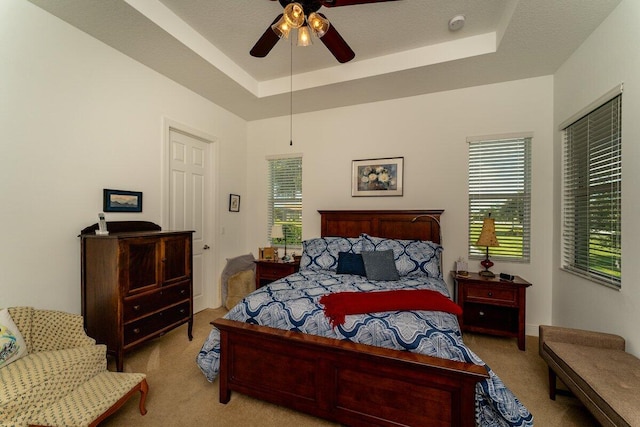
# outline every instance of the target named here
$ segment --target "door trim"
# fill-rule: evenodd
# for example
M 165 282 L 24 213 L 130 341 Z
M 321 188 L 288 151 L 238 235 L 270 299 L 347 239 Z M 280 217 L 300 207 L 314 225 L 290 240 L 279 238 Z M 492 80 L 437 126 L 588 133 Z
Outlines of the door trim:
M 218 257 L 219 252 L 218 241 L 215 237 L 219 226 L 219 207 L 218 201 L 219 190 L 218 185 L 219 179 L 219 143 L 216 137 L 168 118 L 163 117 L 163 126 L 161 197 L 161 216 L 160 223 L 163 230 L 168 229 L 170 209 L 170 182 L 171 144 L 170 131 L 178 132 L 200 140 L 211 145 L 209 152 L 209 161 L 212 166 L 210 175 L 207 184 L 211 190 L 211 196 L 207 211 L 211 213 L 207 226 L 209 232 L 206 238 L 211 248 L 211 256 L 213 267 L 209 278 L 211 283 L 206 285 L 205 303 L 207 307 L 213 308 L 221 306 L 218 285 L 216 279 L 219 275 L 220 269 Z

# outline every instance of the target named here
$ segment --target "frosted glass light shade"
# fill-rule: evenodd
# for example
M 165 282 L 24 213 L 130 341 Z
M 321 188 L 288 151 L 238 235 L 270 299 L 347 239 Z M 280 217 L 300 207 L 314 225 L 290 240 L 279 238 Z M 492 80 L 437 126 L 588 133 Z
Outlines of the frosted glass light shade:
M 299 28 L 303 25 L 305 20 L 303 7 L 298 3 L 294 2 L 287 5 L 284 10 L 283 16 L 287 23 L 293 28 Z
M 279 38 L 283 38 L 287 39 L 289 36 L 291 30 L 291 26 L 288 24 L 283 15 L 276 23 L 271 26 L 272 30 L 277 34 Z
M 304 25 L 298 29 L 298 36 L 297 45 L 300 46 L 308 46 L 312 44 L 311 35 L 308 26 Z
M 308 18 L 308 22 L 309 26 L 314 34 L 319 38 L 324 36 L 328 30 L 330 25 L 329 21 L 318 13 L 312 12 Z

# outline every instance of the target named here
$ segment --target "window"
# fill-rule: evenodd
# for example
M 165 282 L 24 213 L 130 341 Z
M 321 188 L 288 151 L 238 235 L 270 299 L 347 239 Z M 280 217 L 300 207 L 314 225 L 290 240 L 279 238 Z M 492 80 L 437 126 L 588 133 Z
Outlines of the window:
M 490 248 L 491 258 L 501 260 L 529 262 L 530 254 L 531 154 L 531 137 L 518 136 L 486 139 L 469 139 L 469 258 L 484 258 L 486 248 L 475 245 L 482 229 L 483 219 L 490 214 L 495 221 L 496 236 L 500 246 Z
M 618 90 L 618 95 L 563 128 L 563 200 L 562 268 L 596 282 L 620 289 L 621 278 L 621 96 Z
M 280 158 L 268 158 L 269 173 L 268 180 L 268 233 L 271 237 L 271 229 L 274 224 L 282 224 L 285 238 L 275 239 L 270 238 L 272 245 L 277 246 L 300 246 L 302 239 L 302 156 Z

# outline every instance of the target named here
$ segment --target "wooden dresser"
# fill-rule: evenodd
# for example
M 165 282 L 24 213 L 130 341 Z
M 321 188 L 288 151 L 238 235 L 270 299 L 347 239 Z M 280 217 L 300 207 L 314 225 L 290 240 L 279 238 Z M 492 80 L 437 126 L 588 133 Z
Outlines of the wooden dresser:
M 138 222 L 124 222 L 120 224 L 108 223 L 109 236 L 97 236 L 89 227 L 81 233 L 82 299 L 82 312 L 87 333 L 99 343 L 106 344 L 108 353 L 115 357 L 117 371 L 123 371 L 124 353 L 151 339 L 161 336 L 170 330 L 188 322 L 188 339 L 192 340 L 193 314 L 192 266 L 192 231 L 170 231 L 150 230 L 152 223 Z M 138 225 L 145 231 L 134 231 Z

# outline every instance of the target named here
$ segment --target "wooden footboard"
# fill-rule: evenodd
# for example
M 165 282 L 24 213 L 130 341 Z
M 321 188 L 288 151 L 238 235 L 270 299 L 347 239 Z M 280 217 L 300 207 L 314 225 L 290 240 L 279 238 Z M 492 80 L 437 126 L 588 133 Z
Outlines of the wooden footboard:
M 393 350 L 222 319 L 212 322 L 221 332 L 220 403 L 228 403 L 232 390 L 316 416 L 351 426 L 454 426 L 475 427 L 475 384 L 488 376 L 486 369 L 477 365 L 451 361 L 403 351 Z

